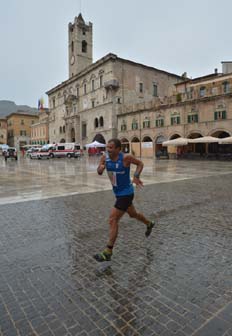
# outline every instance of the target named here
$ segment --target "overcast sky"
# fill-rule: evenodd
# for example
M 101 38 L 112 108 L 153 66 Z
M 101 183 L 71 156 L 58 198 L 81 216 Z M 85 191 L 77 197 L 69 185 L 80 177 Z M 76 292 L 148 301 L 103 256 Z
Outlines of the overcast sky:
M 221 72 L 221 61 L 232 61 L 231 21 L 232 5 L 232 0 L 174 0 L 48 0 L 0 0 L 0 100 L 11 100 L 18 104 L 25 104 L 37 107 L 38 98 L 43 97 L 47 103 L 45 92 L 68 78 L 68 23 L 73 22 L 74 18 L 81 11 L 85 21 L 93 23 L 93 61 L 97 60 L 110 52 L 114 53 L 121 57 L 181 75 L 184 71 L 191 77 L 197 77 L 213 72 L 216 67 Z

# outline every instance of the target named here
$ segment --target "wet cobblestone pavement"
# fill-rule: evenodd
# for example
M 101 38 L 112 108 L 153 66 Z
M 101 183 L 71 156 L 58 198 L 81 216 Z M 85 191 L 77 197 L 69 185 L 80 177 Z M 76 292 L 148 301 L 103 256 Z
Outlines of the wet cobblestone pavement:
M 232 193 L 232 174 L 191 179 L 145 186 L 143 190 L 138 192 L 134 204 L 151 218 L 158 218 L 158 222 L 149 240 L 144 237 L 145 229 L 143 225 L 125 216 L 120 223 L 120 231 L 112 262 L 112 267 L 104 273 L 97 272 L 97 264 L 91 256 L 103 248 L 107 239 L 108 228 L 107 219 L 113 200 L 112 191 L 106 191 L 12 204 L 0 205 L 0 335 L 11 336 L 15 335 L 70 336 L 130 335 L 165 336 L 177 335 L 212 336 L 232 336 L 232 209 L 231 205 Z

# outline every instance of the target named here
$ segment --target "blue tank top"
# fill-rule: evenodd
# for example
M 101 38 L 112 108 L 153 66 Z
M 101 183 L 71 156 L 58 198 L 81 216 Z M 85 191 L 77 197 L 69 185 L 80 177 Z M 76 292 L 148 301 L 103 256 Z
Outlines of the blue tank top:
M 130 167 L 125 167 L 123 164 L 123 154 L 124 153 L 120 152 L 117 161 L 112 161 L 109 157 L 108 153 L 106 153 L 106 160 L 105 158 L 106 165 L 106 169 L 113 188 L 114 194 L 117 196 L 125 196 L 130 195 L 134 193 L 134 188 L 131 182 L 130 175 Z

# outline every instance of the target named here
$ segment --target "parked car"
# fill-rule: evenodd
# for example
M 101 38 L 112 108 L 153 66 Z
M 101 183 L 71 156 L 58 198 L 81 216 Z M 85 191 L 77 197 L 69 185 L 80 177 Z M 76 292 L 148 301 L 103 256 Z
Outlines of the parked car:
M 33 152 L 37 152 L 41 147 L 31 147 L 33 148 L 29 148 L 26 152 L 27 156 L 28 155 Z
M 6 161 L 8 160 L 6 159 L 12 158 L 16 160 L 18 160 L 18 158 L 17 149 L 14 147 L 10 147 L 6 149 L 6 151 L 5 149 L 3 153 L 5 160 Z
M 50 157 L 50 153 L 48 149 L 41 148 L 36 151 L 32 151 L 29 155 L 31 159 L 49 159 Z

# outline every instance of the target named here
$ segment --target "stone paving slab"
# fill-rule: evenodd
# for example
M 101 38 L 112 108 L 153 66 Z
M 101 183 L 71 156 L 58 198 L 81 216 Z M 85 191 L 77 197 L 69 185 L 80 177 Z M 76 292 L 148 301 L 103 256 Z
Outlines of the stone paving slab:
M 232 335 L 232 210 L 231 204 L 232 192 L 232 173 L 227 175 L 201 178 L 146 186 L 136 194 L 135 201 L 136 206 L 150 217 L 158 220 L 157 226 L 149 239 L 144 238 L 145 226 L 125 216 L 121 221 L 119 235 L 113 258 L 111 269 L 104 273 L 96 272 L 97 264 L 91 256 L 103 248 L 107 239 L 108 228 L 107 219 L 110 208 L 114 200 L 112 193 L 108 191 L 0 206 L 0 335 L 40 335 L 44 336 L 51 335 L 63 336 L 132 335 L 164 336 L 175 335 L 213 336 Z

